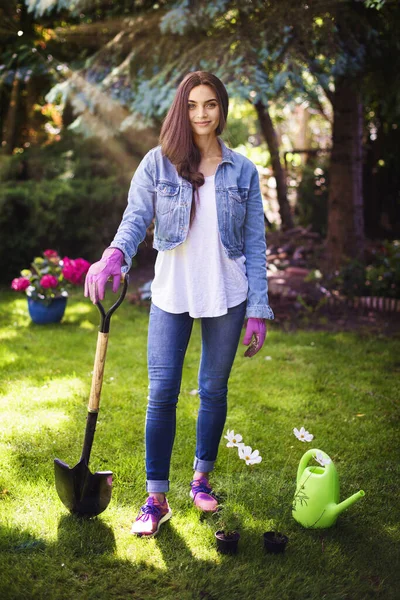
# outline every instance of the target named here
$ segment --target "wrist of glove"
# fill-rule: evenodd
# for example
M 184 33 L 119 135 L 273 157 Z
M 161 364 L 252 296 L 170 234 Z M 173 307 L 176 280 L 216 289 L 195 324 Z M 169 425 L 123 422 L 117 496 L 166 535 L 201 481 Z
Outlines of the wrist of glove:
M 248 347 L 244 354 L 245 357 L 251 357 L 255 355 L 262 347 L 264 343 L 266 336 L 267 331 L 266 328 L 266 320 L 258 318 L 249 318 L 247 322 L 245 335 L 243 339 L 243 344 L 248 346 Z
M 104 300 L 105 290 L 107 281 L 111 276 L 113 279 L 112 289 L 115 294 L 118 290 L 121 279 L 121 268 L 124 261 L 124 255 L 122 251 L 117 248 L 110 247 L 104 251 L 101 259 L 90 267 L 86 276 L 84 292 L 85 297 L 89 297 L 95 305 L 100 300 Z

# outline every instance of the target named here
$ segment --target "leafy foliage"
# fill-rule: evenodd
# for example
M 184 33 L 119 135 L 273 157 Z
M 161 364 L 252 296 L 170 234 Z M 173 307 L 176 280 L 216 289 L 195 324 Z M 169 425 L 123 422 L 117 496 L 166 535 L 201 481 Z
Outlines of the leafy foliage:
M 325 236 L 327 232 L 328 200 L 329 178 L 329 163 L 325 160 L 317 160 L 310 158 L 302 170 L 301 182 L 298 187 L 297 194 L 296 213 L 297 219 L 299 224 L 305 227 L 311 225 L 313 230 Z
M 349 261 L 339 272 L 329 285 L 337 289 L 345 295 L 350 297 L 359 296 L 371 296 L 395 298 L 400 298 L 400 241 L 396 240 L 392 241 L 385 240 L 380 248 L 374 251 L 365 265 L 356 260 Z
M 82 179 L 29 181 L 18 184 L 0 184 L 0 237 L 2 241 L 2 249 L 0 261 L 1 280 L 5 282 L 10 280 L 43 248 L 54 247 L 63 255 L 85 256 L 91 260 L 95 260 L 103 248 L 109 244 L 119 223 L 121 215 L 126 203 L 126 193 L 115 176 L 104 179 Z
M 116 125 L 117 131 L 124 132 L 130 128 L 158 127 L 171 103 L 176 87 L 187 71 L 199 69 L 212 71 L 224 81 L 231 96 L 253 102 L 288 101 L 299 96 L 306 97 L 311 105 L 321 111 L 321 90 L 331 96 L 333 79 L 350 72 L 355 76 L 365 68 L 367 44 L 377 44 L 378 26 L 377 11 L 337 0 L 307 5 L 260 0 L 244 1 L 239 6 L 235 0 L 217 0 L 209 4 L 199 1 L 180 0 L 172 4 L 165 2 L 155 5 L 134 3 L 132 17 L 121 22 L 118 34 L 90 58 L 84 68 L 52 91 L 48 98 L 52 102 L 58 93 L 64 101 L 69 100 L 81 119 L 74 124 L 76 129 L 90 134 L 90 114 L 100 114 L 105 122 L 117 103 L 129 111 Z M 94 12 L 96 2 L 86 2 L 85 8 Z M 112 132 L 104 128 L 103 137 L 112 136 Z
M 116 102 L 130 112 L 117 126 L 118 131 L 124 131 L 132 126 L 158 126 L 170 105 L 177 86 L 187 71 L 200 69 L 212 71 L 224 81 L 231 96 L 248 100 L 252 103 L 262 100 L 266 104 L 273 98 L 275 102 L 281 95 L 287 99 L 307 89 L 311 97 L 318 99 L 308 78 L 303 78 L 302 67 L 285 56 L 285 47 L 289 40 L 289 31 L 286 27 L 282 37 L 277 35 L 268 38 L 261 34 L 261 27 L 256 20 L 261 16 L 253 11 L 251 3 L 245 3 L 239 12 L 232 2 L 200 3 L 194 2 L 189 5 L 184 1 L 132 18 L 121 23 L 121 31 L 102 49 L 95 53 L 82 70 L 54 89 L 48 98 L 52 102 L 59 96 L 64 104 L 67 100 L 73 105 L 76 115 L 84 115 L 76 125 L 77 129 L 83 131 L 88 114 L 104 115 L 113 111 Z M 153 51 L 148 53 L 149 43 Z
M 72 2 L 68 0 L 25 0 L 29 12 L 33 12 L 37 16 L 42 16 L 46 13 L 53 11 L 60 11 L 64 9 L 69 10 L 71 14 L 77 13 L 79 9 L 79 5 L 83 5 L 82 0 L 76 0 Z

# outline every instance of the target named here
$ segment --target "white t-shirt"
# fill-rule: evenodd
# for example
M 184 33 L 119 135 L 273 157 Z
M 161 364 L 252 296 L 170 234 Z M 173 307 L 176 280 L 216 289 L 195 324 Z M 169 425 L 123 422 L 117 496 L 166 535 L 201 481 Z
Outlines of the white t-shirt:
M 162 310 L 172 313 L 188 313 L 193 318 L 222 316 L 228 312 L 228 308 L 238 305 L 247 298 L 248 286 L 244 256 L 237 259 L 231 259 L 227 256 L 220 238 L 217 215 L 214 175 L 205 177 L 205 184 L 199 188 L 199 200 L 196 204 L 196 214 L 185 241 L 171 250 L 158 252 L 155 267 L 155 276 L 151 286 L 152 302 Z

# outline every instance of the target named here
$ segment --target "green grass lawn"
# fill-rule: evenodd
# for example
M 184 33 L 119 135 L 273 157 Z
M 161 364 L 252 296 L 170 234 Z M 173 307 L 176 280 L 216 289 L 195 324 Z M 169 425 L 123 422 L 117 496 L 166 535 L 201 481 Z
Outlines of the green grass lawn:
M 73 466 L 78 462 L 82 445 L 99 318 L 95 306 L 78 294 L 71 296 L 62 324 L 36 327 L 29 321 L 25 296 L 3 291 L 0 304 L 0 599 L 133 599 L 215 600 L 280 598 L 290 599 L 362 600 L 371 598 L 398 599 L 400 582 L 399 421 L 399 339 L 377 335 L 307 331 L 285 333 L 273 323 L 263 350 L 252 359 L 243 358 L 244 346 L 239 347 L 230 382 L 227 428 L 240 432 L 248 444 L 260 451 L 264 461 L 250 469 L 221 441 L 219 459 L 211 481 L 222 496 L 233 490 L 226 502 L 233 507 L 241 523 L 239 553 L 232 557 L 217 554 L 213 535 L 216 528 L 212 517 L 202 519 L 189 500 L 198 398 L 189 392 L 196 388 L 201 332 L 196 321 L 186 359 L 178 410 L 178 424 L 170 477 L 172 486 L 168 496 L 174 515 L 154 540 L 135 539 L 128 531 L 144 499 L 144 426 L 147 390 L 146 358 L 147 308 L 124 303 L 112 319 L 100 414 L 90 464 L 92 471 L 110 469 L 114 472 L 112 501 L 106 511 L 93 520 L 83 521 L 69 515 L 56 494 L 52 462 L 56 456 Z M 324 530 L 305 530 L 292 519 L 290 512 L 298 461 L 309 447 L 321 448 L 331 456 L 340 476 L 342 500 L 362 488 L 366 496 L 340 516 L 335 527 Z M 273 527 L 280 508 L 282 529 L 290 539 L 285 555 L 275 556 L 263 552 L 262 534 Z M 311 445 L 296 441 L 291 430 L 303 425 L 316 436 Z

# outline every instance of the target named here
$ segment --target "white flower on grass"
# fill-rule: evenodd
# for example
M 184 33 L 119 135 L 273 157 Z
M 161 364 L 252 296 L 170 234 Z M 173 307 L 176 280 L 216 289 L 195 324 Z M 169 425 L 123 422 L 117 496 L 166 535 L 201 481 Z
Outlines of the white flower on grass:
M 262 461 L 262 457 L 260 455 L 258 450 L 251 451 L 253 449 L 249 446 L 242 445 L 244 446 L 239 447 L 238 450 L 239 455 L 240 459 L 241 459 L 245 460 L 246 464 L 247 465 L 251 465 L 260 463 Z
M 318 451 L 316 454 L 315 459 L 321 466 L 324 466 L 329 464 L 332 462 L 330 458 L 325 458 L 322 453 L 323 452 Z
M 245 445 L 242 441 L 242 435 L 234 433 L 234 430 L 227 430 L 227 434 L 223 437 L 229 441 L 226 445 L 228 447 L 240 447 Z
M 293 432 L 299 441 L 304 442 L 311 442 L 314 437 L 312 434 L 307 431 L 306 431 L 304 427 L 301 427 L 300 431 L 296 428 L 293 429 Z

